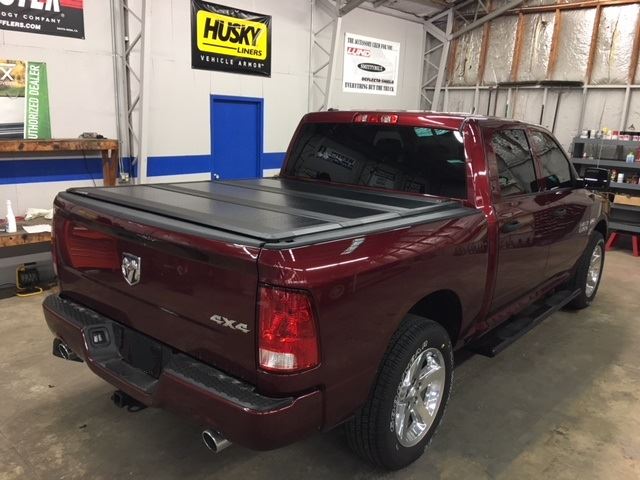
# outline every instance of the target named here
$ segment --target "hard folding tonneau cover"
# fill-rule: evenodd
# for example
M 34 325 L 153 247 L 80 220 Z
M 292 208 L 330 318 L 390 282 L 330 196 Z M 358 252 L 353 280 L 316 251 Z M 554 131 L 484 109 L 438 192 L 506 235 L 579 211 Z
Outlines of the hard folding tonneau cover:
M 370 190 L 354 186 L 335 186 L 318 182 L 288 179 L 258 179 L 237 181 L 212 181 L 165 184 L 70 189 L 69 193 L 138 211 L 145 212 L 245 236 L 265 242 L 274 243 L 296 239 L 300 236 L 335 232 L 351 227 L 382 226 L 391 222 L 395 228 L 398 220 L 405 220 L 409 223 L 425 222 L 458 217 L 476 213 L 474 209 L 463 207 L 459 201 Z

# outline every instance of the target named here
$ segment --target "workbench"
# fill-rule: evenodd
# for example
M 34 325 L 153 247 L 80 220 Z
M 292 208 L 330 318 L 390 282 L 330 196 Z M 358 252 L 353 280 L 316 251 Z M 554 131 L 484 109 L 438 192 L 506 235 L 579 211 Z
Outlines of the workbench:
M 49 154 L 72 153 L 76 152 L 85 154 L 99 152 L 102 158 L 103 174 L 103 182 L 105 186 L 115 186 L 118 170 L 119 146 L 119 141 L 112 139 L 88 139 L 79 138 L 75 139 L 28 140 L 20 139 L 14 139 L 0 140 L 0 155 L 28 159 L 28 156 L 21 157 L 22 154 L 27 154 L 33 156 L 33 154 Z
M 51 240 L 51 233 L 47 232 L 35 233 L 28 233 L 21 228 L 19 224 L 17 233 L 7 233 L 3 231 L 0 231 L 0 248 L 21 246 L 42 243 L 50 244 Z
M 24 225 L 32 225 L 51 224 L 51 220 L 46 220 L 42 218 L 36 218 L 29 221 L 18 220 L 17 225 L 17 232 L 13 233 L 8 233 L 3 230 L 0 233 L 0 259 L 25 254 L 42 252 L 50 250 L 51 246 L 51 232 L 32 233 L 28 233 L 21 227 Z M 0 228 L 5 228 L 4 222 L 0 222 Z

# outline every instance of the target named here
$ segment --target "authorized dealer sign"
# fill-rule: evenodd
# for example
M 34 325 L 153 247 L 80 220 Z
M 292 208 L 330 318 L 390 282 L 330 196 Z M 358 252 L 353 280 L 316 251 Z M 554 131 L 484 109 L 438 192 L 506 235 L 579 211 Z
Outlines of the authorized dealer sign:
M 216 4 L 203 0 L 191 0 L 192 67 L 198 69 L 213 70 L 256 75 L 271 76 L 271 16 L 246 11 Z

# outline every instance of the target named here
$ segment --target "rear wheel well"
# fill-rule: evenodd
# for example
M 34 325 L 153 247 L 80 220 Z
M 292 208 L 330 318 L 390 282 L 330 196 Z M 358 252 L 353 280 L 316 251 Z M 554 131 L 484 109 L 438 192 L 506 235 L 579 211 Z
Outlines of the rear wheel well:
M 408 313 L 414 314 L 434 321 L 440 324 L 447 332 L 453 346 L 457 342 L 462 321 L 462 307 L 458 296 L 452 290 L 441 290 L 429 294 L 413 306 Z
M 600 232 L 605 240 L 606 242 L 607 238 L 607 225 L 605 220 L 601 220 L 596 226 L 594 230 Z

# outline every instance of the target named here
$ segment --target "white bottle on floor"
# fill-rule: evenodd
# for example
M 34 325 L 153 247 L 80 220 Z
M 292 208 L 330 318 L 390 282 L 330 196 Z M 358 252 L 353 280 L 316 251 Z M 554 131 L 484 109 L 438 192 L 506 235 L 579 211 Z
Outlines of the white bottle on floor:
M 6 215 L 6 231 L 9 233 L 15 233 L 17 230 L 16 219 L 14 213 L 12 209 L 11 200 L 7 200 L 6 205 L 7 214 Z

